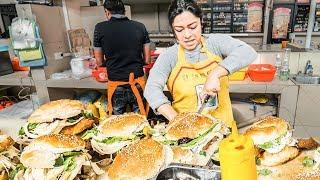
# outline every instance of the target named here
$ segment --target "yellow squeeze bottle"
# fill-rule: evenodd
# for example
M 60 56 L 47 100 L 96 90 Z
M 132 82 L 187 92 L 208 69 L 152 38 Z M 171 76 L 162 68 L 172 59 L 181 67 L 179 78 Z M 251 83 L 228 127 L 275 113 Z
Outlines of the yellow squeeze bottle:
M 232 127 L 232 134 L 228 137 L 221 141 L 219 148 L 219 155 L 221 171 L 222 180 L 257 180 L 257 173 L 255 159 L 255 151 L 252 139 L 238 134 L 237 128 L 235 122 L 233 122 Z

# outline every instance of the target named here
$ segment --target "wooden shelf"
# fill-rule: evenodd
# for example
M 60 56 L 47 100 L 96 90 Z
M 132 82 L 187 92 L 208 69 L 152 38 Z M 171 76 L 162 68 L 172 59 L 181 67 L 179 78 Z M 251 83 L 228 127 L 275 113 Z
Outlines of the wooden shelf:
M 72 79 L 63 79 L 59 80 L 53 79 L 48 79 L 47 82 L 47 87 L 50 88 L 71 88 L 90 89 L 107 89 L 107 87 L 106 83 L 102 83 L 98 82 L 93 78 L 92 77 L 88 77 L 80 80 Z
M 19 72 L 14 72 L 14 73 L 2 76 L 0 76 L 0 85 L 13 86 L 34 86 L 34 83 L 32 78 L 28 76 L 29 72 L 27 71 L 21 71 Z

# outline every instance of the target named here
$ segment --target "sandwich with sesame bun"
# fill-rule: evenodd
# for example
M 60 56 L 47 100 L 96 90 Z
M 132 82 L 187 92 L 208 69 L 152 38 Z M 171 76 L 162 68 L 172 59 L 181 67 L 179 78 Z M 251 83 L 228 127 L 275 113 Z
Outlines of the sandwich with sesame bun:
M 19 162 L 19 155 L 18 157 L 19 150 L 17 149 L 13 146 L 14 142 L 12 138 L 9 136 L 0 131 L 0 180 L 7 180 L 8 178 L 9 172 L 13 170 Z
M 90 155 L 86 153 L 85 146 L 85 141 L 78 137 L 71 135 L 54 134 L 42 136 L 34 140 L 26 147 L 24 149 L 21 155 L 20 160 L 22 164 L 18 169 L 13 171 L 10 175 L 13 179 L 32 179 L 30 180 L 47 179 L 72 180 L 73 179 L 82 177 L 89 178 L 95 178 L 95 174 L 91 172 L 87 174 L 84 174 L 84 170 L 85 166 L 90 167 L 91 165 L 90 159 L 91 159 Z
M 172 159 L 172 151 L 170 147 L 162 144 L 152 139 L 147 139 L 145 138 L 127 146 L 118 153 L 110 167 L 107 169 L 105 174 L 98 176 L 98 180 L 108 180 L 131 179 L 155 179 L 159 172 L 167 167 L 171 163 Z
M 245 135 L 252 138 L 253 142 L 260 152 L 259 157 L 259 161 L 261 165 L 270 166 L 274 166 L 282 164 L 294 158 L 299 154 L 299 150 L 295 147 L 297 142 L 292 136 L 292 132 L 290 131 L 290 127 L 289 123 L 282 119 L 277 117 L 268 116 L 255 124 L 247 130 L 244 134 Z
M 174 162 L 179 163 L 191 164 L 198 165 L 206 165 L 210 159 L 212 155 L 218 151 L 218 147 L 220 142 L 224 137 L 225 135 L 229 134 L 229 130 L 226 125 L 222 122 L 211 117 L 204 115 L 196 113 L 182 113 L 177 115 L 173 121 L 169 124 L 164 135 L 162 139 L 157 138 L 162 144 L 169 145 L 173 148 L 174 156 Z
M 20 129 L 19 134 L 22 137 L 26 137 L 29 139 L 34 139 L 44 135 L 55 134 L 61 133 L 62 134 L 67 134 L 76 135 L 81 133 L 88 129 L 92 128 L 96 121 L 90 112 L 87 112 L 84 105 L 80 101 L 74 100 L 63 99 L 61 100 L 53 101 L 43 105 L 38 109 L 32 113 L 30 117 L 28 118 L 28 122 Z
M 114 115 L 108 118 L 103 121 L 96 127 L 86 132 L 82 137 L 84 139 L 91 139 L 91 145 L 93 149 L 97 152 L 102 155 L 115 153 L 124 147 L 140 139 L 146 135 L 146 129 L 150 128 L 149 124 L 145 116 L 135 113 L 129 113 L 121 115 Z

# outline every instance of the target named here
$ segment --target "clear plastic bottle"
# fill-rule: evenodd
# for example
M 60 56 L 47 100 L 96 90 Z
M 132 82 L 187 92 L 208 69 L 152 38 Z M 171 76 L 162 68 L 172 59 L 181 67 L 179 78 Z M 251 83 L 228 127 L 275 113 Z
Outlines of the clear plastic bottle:
M 283 81 L 287 81 L 289 78 L 290 73 L 289 64 L 291 50 L 290 48 L 286 48 L 285 51 L 282 65 L 280 73 L 280 80 Z
M 276 74 L 276 77 L 279 77 L 280 75 L 281 67 L 282 63 L 281 56 L 279 53 L 277 53 L 275 61 L 276 72 L 275 76 Z

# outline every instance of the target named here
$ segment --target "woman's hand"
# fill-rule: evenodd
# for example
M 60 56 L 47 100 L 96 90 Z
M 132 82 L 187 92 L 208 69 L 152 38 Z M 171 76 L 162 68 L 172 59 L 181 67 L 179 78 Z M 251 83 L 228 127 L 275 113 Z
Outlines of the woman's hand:
M 201 100 L 204 100 L 204 98 L 206 95 L 215 96 L 221 90 L 220 83 L 220 77 L 228 75 L 228 71 L 223 67 L 222 66 L 218 66 L 209 74 L 206 81 L 204 85 L 203 91 L 201 94 Z
M 208 95 L 213 97 L 216 96 L 217 92 L 219 92 L 221 88 L 220 87 L 220 81 L 219 77 L 215 76 L 208 78 L 205 84 L 204 85 L 203 92 L 201 94 L 201 100 L 204 100 L 205 96 L 207 96 Z

